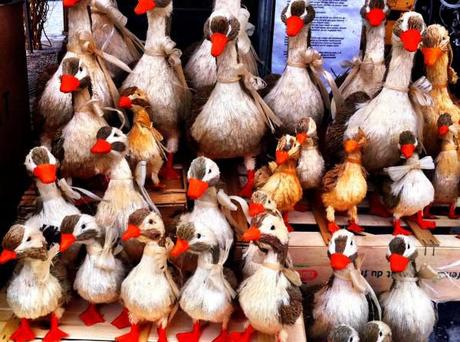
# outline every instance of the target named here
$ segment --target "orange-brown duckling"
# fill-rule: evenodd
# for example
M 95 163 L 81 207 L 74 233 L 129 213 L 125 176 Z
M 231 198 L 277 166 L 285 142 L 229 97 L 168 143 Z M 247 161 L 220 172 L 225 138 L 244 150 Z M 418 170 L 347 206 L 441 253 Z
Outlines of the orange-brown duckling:
M 284 135 L 279 141 L 276 150 L 276 165 L 271 163 L 270 167 L 273 173 L 262 183 L 256 179 L 256 184 L 260 185 L 260 189 L 271 195 L 276 204 L 277 208 L 283 213 L 283 217 L 290 232 L 293 228 L 287 224 L 288 220 L 288 212 L 293 210 L 295 205 L 302 199 L 303 193 L 302 187 L 300 183 L 296 169 L 301 150 L 301 145 L 294 136 L 288 135 Z
M 355 232 L 360 232 L 364 229 L 358 225 L 357 205 L 365 198 L 367 191 L 366 171 L 362 165 L 361 161 L 362 155 L 362 147 L 366 144 L 367 139 L 363 131 L 359 129 L 357 134 L 351 139 L 345 140 L 344 145 L 344 149 L 346 156 L 345 160 L 327 172 L 323 178 L 322 191 L 321 197 L 326 210 L 329 231 L 332 233 L 340 229 L 335 222 L 335 211 L 347 211 L 349 216 L 349 224 L 348 229 Z
M 153 183 L 154 187 L 163 187 L 160 183 L 158 174 L 163 164 L 165 156 L 165 148 L 162 143 L 163 137 L 159 131 L 153 127 L 152 119 L 151 106 L 144 91 L 136 87 L 130 87 L 123 90 L 119 100 L 119 107 L 125 109 L 130 109 L 134 114 L 133 126 L 128 135 L 129 147 L 129 155 L 133 169 L 141 161 L 147 161 L 147 170 Z

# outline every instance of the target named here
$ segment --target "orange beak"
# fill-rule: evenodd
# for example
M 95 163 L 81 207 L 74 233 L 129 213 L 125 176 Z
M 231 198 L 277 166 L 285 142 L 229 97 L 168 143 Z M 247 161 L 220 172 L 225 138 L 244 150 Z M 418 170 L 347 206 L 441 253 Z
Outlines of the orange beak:
M 265 208 L 264 207 L 261 203 L 256 203 L 252 202 L 250 203 L 249 204 L 249 215 L 252 217 L 254 217 L 260 214 L 265 212 Z
M 276 162 L 278 165 L 282 165 L 283 164 L 289 159 L 289 155 L 287 151 L 276 151 Z
M 449 127 L 447 125 L 443 125 L 439 127 L 438 128 L 438 135 L 441 137 L 445 136 L 449 131 Z
M 366 14 L 366 18 L 370 25 L 376 27 L 381 25 L 381 24 L 385 19 L 385 14 L 383 10 L 378 8 L 373 8 L 375 9 L 372 9 Z
M 351 153 L 356 151 L 359 147 L 358 143 L 354 140 L 350 139 L 351 140 L 346 140 L 344 144 L 344 149 L 346 153 Z
M 331 267 L 335 270 L 343 270 L 351 261 L 348 257 L 341 253 L 335 253 L 330 256 L 330 261 Z
M 33 171 L 34 176 L 38 178 L 42 183 L 46 184 L 50 184 L 55 182 L 56 180 L 56 175 L 57 169 L 56 165 L 50 164 L 42 164 L 37 166 L 36 166 L 34 170 Z
M 139 0 L 137 5 L 134 10 L 135 14 L 140 15 L 147 13 L 149 11 L 150 11 L 156 7 L 156 4 L 154 0 Z
M 412 144 L 405 144 L 401 146 L 401 152 L 406 159 L 411 158 L 413 154 L 415 149 L 415 146 Z
M 256 227 L 250 227 L 249 229 L 245 231 L 241 238 L 241 240 L 247 242 L 260 240 L 261 234 L 260 230 Z
M 421 35 L 419 31 L 415 29 L 410 29 L 401 33 L 400 38 L 403 43 L 404 48 L 409 52 L 413 52 L 417 51 L 419 44 L 421 40 Z
M 91 153 L 96 154 L 107 154 L 111 152 L 112 148 L 110 143 L 103 139 L 97 139 L 96 143 L 91 149 Z
M 214 33 L 210 36 L 211 44 L 212 42 L 211 54 L 213 57 L 217 57 L 221 55 L 225 49 L 226 45 L 228 41 L 228 37 L 224 34 L 220 33 Z
M 62 233 L 61 235 L 60 248 L 60 252 L 64 252 L 65 251 L 72 246 L 75 241 L 76 241 L 76 237 L 72 234 L 68 233 Z
M 16 259 L 17 255 L 16 252 L 10 250 L 4 249 L 0 255 L 0 264 L 3 264 L 11 260 L 12 260 Z
M 119 108 L 126 109 L 130 109 L 132 106 L 132 102 L 130 98 L 126 96 L 121 96 L 119 99 L 118 106 Z
M 391 254 L 389 258 L 390 266 L 392 272 L 403 272 L 406 268 L 410 260 L 408 258 L 398 254 Z
M 199 198 L 205 193 L 209 186 L 208 183 L 205 182 L 196 178 L 191 178 L 189 181 L 187 196 L 192 199 L 195 200 Z
M 175 258 L 186 252 L 189 248 L 189 244 L 188 241 L 181 239 L 177 239 L 176 243 L 170 254 L 171 256 Z
M 298 16 L 290 16 L 286 21 L 286 32 L 289 37 L 293 37 L 297 35 L 301 30 L 304 26 L 304 21 Z
M 442 55 L 443 54 L 442 50 L 438 47 L 434 47 L 436 48 L 422 48 L 422 52 L 424 57 L 424 62 L 426 66 L 433 66 Z
M 303 144 L 306 140 L 308 138 L 307 133 L 297 133 L 296 136 L 296 140 L 300 143 L 298 144 Z
M 141 231 L 139 227 L 136 225 L 132 224 L 128 224 L 128 228 L 125 231 L 122 236 L 122 240 L 126 241 L 132 238 L 135 238 L 140 236 L 141 235 Z
M 69 74 L 64 74 L 61 76 L 61 80 L 60 91 L 64 93 L 70 93 L 76 91 L 80 85 L 80 81 L 74 76 Z
M 70 8 L 74 6 L 78 3 L 79 3 L 79 0 L 63 0 L 63 7 L 66 8 Z

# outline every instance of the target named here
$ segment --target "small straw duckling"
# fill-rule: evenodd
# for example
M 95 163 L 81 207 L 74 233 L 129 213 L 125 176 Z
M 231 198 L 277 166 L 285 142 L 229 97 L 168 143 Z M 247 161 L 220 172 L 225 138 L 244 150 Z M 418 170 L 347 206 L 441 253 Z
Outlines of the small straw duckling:
M 433 181 L 433 185 L 435 190 L 434 203 L 441 204 L 449 204 L 448 218 L 452 219 L 457 219 L 460 217 L 455 212 L 459 190 L 458 186 L 460 181 L 460 162 L 458 158 L 458 140 L 457 124 L 454 124 L 450 114 L 445 113 L 439 116 L 437 124 L 439 137 L 442 141 L 441 149 L 436 159 L 436 167 Z M 424 215 L 429 218 L 433 218 L 429 211 L 430 205 L 424 210 Z
M 295 205 L 302 199 L 303 193 L 302 189 L 296 169 L 301 150 L 301 144 L 292 135 L 284 135 L 278 142 L 276 150 L 276 166 L 270 166 L 272 173 L 266 180 L 256 180 L 256 184 L 259 184 L 260 189 L 271 195 L 276 204 L 277 209 L 282 212 L 288 229 L 292 232 L 292 228 L 288 223 L 288 212 L 293 210 Z
M 301 280 L 299 274 L 294 270 L 288 254 L 288 246 L 289 234 L 281 215 L 268 212 L 254 218 L 250 228 L 243 234 L 242 241 L 252 241 L 265 255 L 263 261 L 254 273 L 242 282 L 238 291 L 239 304 L 248 320 L 248 324 L 244 332 L 231 334 L 234 341 L 249 342 L 254 330 L 266 335 L 276 336 L 278 341 L 284 342 L 288 340 L 287 328 L 295 324 L 302 312 L 302 295 L 300 291 Z
M 423 229 L 435 229 L 436 223 L 432 221 L 427 221 L 423 219 L 423 209 L 434 201 L 434 187 L 422 170 L 436 168 L 430 155 L 419 160 L 419 153 L 420 147 L 414 134 L 410 131 L 405 131 L 400 134 L 398 147 L 401 153 L 401 158 L 407 159 L 403 166 L 395 166 L 383 169 L 389 174 L 391 180 L 384 183 L 383 190 L 383 197 L 385 205 L 393 214 L 394 219 L 393 224 L 394 230 L 392 235 L 410 235 L 409 231 L 401 227 L 400 217 L 416 215 L 415 222 Z
M 435 308 L 430 298 L 420 286 L 415 263 L 418 254 L 414 240 L 410 237 L 402 235 L 398 235 L 390 241 L 386 256 L 389 262 L 392 273 L 393 282 L 389 290 L 381 295 L 380 301 L 383 309 L 383 320 L 391 329 L 394 341 L 427 341 L 433 329 L 436 322 L 436 315 Z
M 180 299 L 180 308 L 193 319 L 193 331 L 177 334 L 177 341 L 182 342 L 199 342 L 202 331 L 200 321 L 218 323 L 222 325 L 221 333 L 212 341 L 219 342 L 228 341 L 228 325 L 233 309 L 233 303 L 235 296 L 236 279 L 231 271 L 223 266 L 228 257 L 232 242 L 228 241 L 224 249 L 219 247 L 217 236 L 214 231 L 214 225 L 212 221 L 207 224 L 196 224 L 192 223 L 180 224 L 177 228 L 177 240 L 174 248 L 171 252 L 171 256 L 176 257 L 188 251 L 198 255 L 198 264 L 194 274 L 188 280 L 182 288 Z
M 73 286 L 80 296 L 88 302 L 88 308 L 78 316 L 87 327 L 105 321 L 103 315 L 98 311 L 97 304 L 111 303 L 117 301 L 119 297 L 121 283 L 125 274 L 125 268 L 121 261 L 114 256 L 114 245 L 117 239 L 116 231 L 110 229 L 104 232 L 98 225 L 94 217 L 86 214 L 66 216 L 62 222 L 61 227 L 61 234 L 60 251 L 63 252 L 75 243 L 85 245 L 87 254 L 82 264 L 78 269 Z
M 165 148 L 162 143 L 163 137 L 160 132 L 153 127 L 153 121 L 154 116 L 150 104 L 144 91 L 136 87 L 130 87 L 123 90 L 120 94 L 119 107 L 132 110 L 134 114 L 133 126 L 128 134 L 129 150 L 128 155 L 131 161 L 132 169 L 136 167 L 140 161 L 147 161 L 147 171 L 152 181 L 154 187 L 160 188 L 165 187 L 160 184 L 158 175 L 163 163 L 165 156 Z
M 6 290 L 6 300 L 13 312 L 20 320 L 19 328 L 8 338 L 16 342 L 31 341 L 35 339 L 35 334 L 29 325 L 29 321 L 49 316 L 51 325 L 50 329 L 43 339 L 44 342 L 57 342 L 69 335 L 58 328 L 58 322 L 64 312 L 63 306 L 70 301 L 70 290 L 65 269 L 56 256 L 59 251 L 59 245 L 55 244 L 48 250 L 44 236 L 38 229 L 19 225 L 13 225 L 4 236 L 2 243 L 3 250 L 0 256 L 0 265 L 17 258 L 20 262 Z
M 347 211 L 349 216 L 349 224 L 348 229 L 355 232 L 362 232 L 363 228 L 358 225 L 358 219 L 357 206 L 365 198 L 367 191 L 367 183 L 366 179 L 367 173 L 361 163 L 362 150 L 366 143 L 367 139 L 363 131 L 359 130 L 357 134 L 351 139 L 346 140 L 343 145 L 346 154 L 346 158 L 343 163 L 337 165 L 324 175 L 321 199 L 326 209 L 329 230 L 332 234 L 339 229 L 335 221 L 335 211 Z
M 390 328 L 387 324 L 382 321 L 369 321 L 364 327 L 361 333 L 360 337 L 362 342 L 392 342 L 392 333 Z
M 380 319 L 381 311 L 377 298 L 374 292 L 366 280 L 361 274 L 360 270 L 357 245 L 353 233 L 343 229 L 337 231 L 333 234 L 328 247 L 328 254 L 333 272 L 333 274 L 327 284 L 314 294 L 312 318 L 313 322 L 310 327 L 309 338 L 318 339 L 325 339 L 330 331 L 339 324 L 345 324 L 350 326 L 359 332 L 363 329 L 369 318 L 373 318 Z
M 340 324 L 332 330 L 329 334 L 327 338 L 327 342 L 359 342 L 360 340 L 358 332 L 352 327 L 344 324 Z
M 145 243 L 142 258 L 137 266 L 133 268 L 122 284 L 121 291 L 121 299 L 125 307 L 129 312 L 130 332 L 115 339 L 119 342 L 135 342 L 139 340 L 139 324 L 146 320 L 157 324 L 158 342 L 167 342 L 167 336 L 166 329 L 178 308 L 179 290 L 178 285 L 174 280 L 167 262 L 169 254 L 173 247 L 173 242 L 165 234 L 165 228 L 161 217 L 156 213 L 147 209 L 139 209 L 130 215 L 127 229 L 122 236 L 123 240 L 135 239 L 142 243 Z
M 316 124 L 312 118 L 307 117 L 300 120 L 296 128 L 296 133 L 297 141 L 302 145 L 300 157 L 297 166 L 297 173 L 303 190 L 308 190 L 318 188 L 320 184 L 325 171 L 325 167 L 324 160 L 318 149 L 318 140 Z

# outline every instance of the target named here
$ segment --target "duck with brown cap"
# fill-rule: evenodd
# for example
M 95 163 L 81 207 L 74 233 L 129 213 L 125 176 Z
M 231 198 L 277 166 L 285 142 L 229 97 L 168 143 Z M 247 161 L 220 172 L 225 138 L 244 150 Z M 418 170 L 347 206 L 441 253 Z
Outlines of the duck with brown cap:
M 361 333 L 360 338 L 361 336 L 361 342 L 392 342 L 392 333 L 390 328 L 387 324 L 382 321 L 369 321 L 365 326 Z
M 430 155 L 421 159 L 419 157 L 420 146 L 417 139 L 411 131 L 405 131 L 400 134 L 398 147 L 401 153 L 401 158 L 405 159 L 404 165 L 386 168 L 383 170 L 389 174 L 390 180 L 386 182 L 383 187 L 383 197 L 385 205 L 393 214 L 394 219 L 393 224 L 394 230 L 392 235 L 410 235 L 409 231 L 401 227 L 400 217 L 416 215 L 412 219 L 423 229 L 434 229 L 437 224 L 433 221 L 426 221 L 423 217 L 423 209 L 434 201 L 434 187 L 423 171 L 425 169 L 432 169 L 436 168 Z
M 175 154 L 178 148 L 180 131 L 179 126 L 185 115 L 188 114 L 190 93 L 186 83 L 181 64 L 181 51 L 176 48 L 176 44 L 170 37 L 170 23 L 173 6 L 173 0 L 139 0 L 134 12 L 138 15 L 147 14 L 148 28 L 144 54 L 135 67 L 122 84 L 121 90 L 131 87 L 139 87 L 145 91 L 154 114 L 154 120 L 159 130 L 166 139 L 167 154 L 168 160 L 162 172 L 163 176 L 168 179 L 177 179 L 181 176 L 173 167 Z
M 342 229 L 335 232 L 332 236 L 328 246 L 328 254 L 333 272 L 333 274 L 327 284 L 314 294 L 313 307 L 311 318 L 313 320 L 309 330 L 309 338 L 316 339 L 325 339 L 330 331 L 339 324 L 345 324 L 353 327 L 356 331 L 361 332 L 368 320 L 377 319 L 381 319 L 381 309 L 375 293 L 360 272 L 360 259 L 358 256 L 358 247 L 353 234 L 346 230 Z
M 43 338 L 43 342 L 57 342 L 69 335 L 58 328 L 58 321 L 64 313 L 64 307 L 70 300 L 70 287 L 68 283 L 66 271 L 57 257 L 60 248 L 56 243 L 48 250 L 43 234 L 37 229 L 20 225 L 13 225 L 3 238 L 2 245 L 3 249 L 0 255 L 0 265 L 12 260 L 18 260 L 19 264 L 6 290 L 6 300 L 13 312 L 20 320 L 19 328 L 8 338 L 16 342 L 33 341 L 36 335 L 30 326 L 29 321 L 49 316 L 51 325 L 50 330 Z
M 205 224 L 184 223 L 178 226 L 176 231 L 177 241 L 171 253 L 172 258 L 187 252 L 198 255 L 198 263 L 195 272 L 187 281 L 181 290 L 180 303 L 181 309 L 191 317 L 193 321 L 192 331 L 177 334 L 177 341 L 182 342 L 199 342 L 202 331 L 201 321 L 221 324 L 221 333 L 212 341 L 217 342 L 224 342 L 229 341 L 228 326 L 234 308 L 233 304 L 236 294 L 236 279 L 232 271 L 223 266 L 227 259 L 233 241 L 228 241 L 224 248 L 220 248 L 217 234 L 214 230 L 214 226 L 212 222 Z
M 332 330 L 329 334 L 327 338 L 327 342 L 359 342 L 360 340 L 358 332 L 352 327 L 345 324 L 340 324 Z
M 179 290 L 180 285 L 173 277 L 172 269 L 168 263 L 168 257 L 173 247 L 173 243 L 170 238 L 165 236 L 165 229 L 162 219 L 158 214 L 147 209 L 139 209 L 130 215 L 127 228 L 121 238 L 126 241 L 134 239 L 144 244 L 142 259 L 131 271 L 122 284 L 121 291 L 121 300 L 125 308 L 129 313 L 129 324 L 131 328 L 127 334 L 117 337 L 116 342 L 134 342 L 139 341 L 140 335 L 139 325 L 145 321 L 157 323 L 158 342 L 167 342 L 167 328 L 178 308 Z
M 427 341 L 431 333 L 436 322 L 436 314 L 434 306 L 431 300 L 426 293 L 420 286 L 418 279 L 416 265 L 417 251 L 415 239 L 402 235 L 398 235 L 390 241 L 386 256 L 389 262 L 392 273 L 393 282 L 389 290 L 381 295 L 380 301 L 383 309 L 383 321 L 390 326 L 394 341 L 405 341 L 412 342 Z
M 61 227 L 61 232 L 60 251 L 63 252 L 75 244 L 86 245 L 86 256 L 83 262 L 78 269 L 73 286 L 80 296 L 89 303 L 86 310 L 78 316 L 87 327 L 105 321 L 103 315 L 98 311 L 97 304 L 111 303 L 117 301 L 119 297 L 120 287 L 125 274 L 125 267 L 121 261 L 115 257 L 114 253 L 116 248 L 117 236 L 115 232 L 109 229 L 103 230 L 97 223 L 93 216 L 84 214 L 66 216 L 62 222 Z
M 429 25 L 423 36 L 422 47 L 427 78 L 432 84 L 431 95 L 433 99 L 433 105 L 422 109 L 425 121 L 424 132 L 424 146 L 429 154 L 436 156 L 440 149 L 440 145 L 437 132 L 437 121 L 439 116 L 445 113 L 449 113 L 455 123 L 460 120 L 460 107 L 448 89 L 449 84 L 456 84 L 458 79 L 456 71 L 452 68 L 453 56 L 449 32 L 445 27 L 437 24 Z

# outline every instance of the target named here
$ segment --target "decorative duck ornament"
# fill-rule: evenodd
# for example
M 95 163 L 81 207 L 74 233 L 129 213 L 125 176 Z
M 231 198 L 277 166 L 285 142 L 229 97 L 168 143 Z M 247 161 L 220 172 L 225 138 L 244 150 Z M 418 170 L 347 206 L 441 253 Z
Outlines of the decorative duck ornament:
M 318 140 L 316 123 L 312 118 L 308 117 L 300 120 L 296 128 L 296 136 L 297 140 L 301 145 L 300 157 L 298 161 L 297 170 L 298 177 L 304 191 L 305 190 L 311 190 L 319 187 L 325 171 L 325 165 L 324 160 L 318 148 Z
M 382 321 L 369 321 L 365 326 L 361 334 L 361 342 L 392 342 L 392 333 L 390 328 L 387 324 Z
M 86 214 L 66 216 L 62 222 L 61 227 L 61 234 L 60 251 L 64 252 L 75 243 L 85 245 L 87 254 L 82 264 L 78 269 L 73 286 L 80 296 L 89 303 L 86 310 L 78 316 L 86 326 L 90 326 L 106 321 L 99 311 L 97 305 L 101 304 L 110 303 L 117 301 L 119 297 L 121 283 L 125 275 L 125 268 L 122 262 L 115 257 L 117 236 L 115 230 L 108 230 L 104 231 L 98 225 L 94 217 Z
M 383 190 L 383 197 L 385 205 L 393 214 L 394 219 L 393 224 L 394 230 L 392 235 L 410 235 L 409 231 L 401 227 L 400 220 L 401 217 L 416 215 L 415 220 L 421 229 L 435 229 L 436 223 L 432 221 L 427 221 L 423 219 L 423 209 L 433 202 L 434 198 L 434 189 L 432 184 L 423 171 L 436 168 L 430 155 L 419 160 L 419 153 L 420 147 L 416 138 L 411 131 L 405 131 L 400 134 L 398 146 L 401 152 L 401 158 L 406 159 L 405 164 L 401 166 L 395 166 L 383 169 L 388 173 L 391 180 L 384 185 Z
M 251 74 L 258 75 L 257 64 L 257 56 L 249 38 L 254 29 L 253 25 L 249 23 L 250 14 L 248 10 L 241 7 L 241 0 L 215 0 L 213 12 L 222 9 L 227 9 L 237 18 L 240 24 L 240 30 L 238 36 L 237 47 L 240 60 Z M 185 73 L 189 81 L 194 88 L 198 89 L 203 87 L 212 86 L 217 82 L 217 66 L 216 59 L 208 53 L 212 47 L 212 42 L 205 38 L 199 46 L 194 50 L 192 55 L 187 63 L 185 67 Z M 209 23 L 205 23 L 207 26 Z
M 423 120 L 421 114 L 412 101 L 416 100 L 425 105 L 430 105 L 430 99 L 427 93 L 430 87 L 425 78 L 421 78 L 409 89 L 414 56 L 419 46 L 422 35 L 425 30 L 425 24 L 421 15 L 415 12 L 405 12 L 395 23 L 393 28 L 392 43 L 393 47 L 391 60 L 388 73 L 382 90 L 378 95 L 365 105 L 361 107 L 352 115 L 347 124 L 344 139 L 349 139 L 356 135 L 359 128 L 363 129 L 369 141 L 363 152 L 363 166 L 370 172 L 392 165 L 398 162 L 400 154 L 396 145 L 401 131 L 408 130 L 421 138 L 423 127 Z
M 384 52 L 385 48 L 385 28 L 386 18 L 390 11 L 387 5 L 387 0 L 366 0 L 360 11 L 363 23 L 365 34 L 365 48 L 362 56 L 356 57 L 351 61 L 346 62 L 343 64 L 351 69 L 339 89 L 344 99 L 356 92 L 363 92 L 372 99 L 382 87 L 386 69 Z
M 457 124 L 453 122 L 450 114 L 444 113 L 439 116 L 437 124 L 438 130 L 438 137 L 442 140 L 440 152 L 436 159 L 436 167 L 434 177 L 432 181 L 435 190 L 434 203 L 443 204 L 449 204 L 448 218 L 452 219 L 457 219 L 460 217 L 455 212 L 457 204 L 457 200 L 459 193 L 458 185 L 460 182 L 460 162 L 458 158 L 458 128 Z M 433 218 L 429 210 L 431 206 L 427 206 L 424 215 Z
M 426 293 L 420 286 L 416 264 L 417 251 L 415 241 L 410 237 L 402 235 L 398 235 L 390 241 L 388 250 L 386 255 L 389 262 L 392 273 L 393 282 L 389 290 L 381 295 L 380 300 L 383 310 L 383 320 L 391 329 L 394 341 L 428 341 L 430 335 L 436 322 L 436 315 L 434 306 L 431 300 Z
M 147 1 L 139 0 L 135 10 L 137 16 L 147 13 L 148 23 L 148 28 L 144 54 L 135 67 L 122 84 L 122 90 L 131 87 L 138 87 L 146 92 L 154 114 L 154 120 L 159 130 L 166 139 L 167 154 L 168 158 L 163 174 L 166 179 L 177 179 L 181 177 L 174 167 L 174 153 L 177 152 L 179 141 L 179 124 L 188 110 L 190 94 L 184 76 L 180 59 L 181 51 L 176 48 L 176 44 L 169 36 L 169 26 L 173 5 L 172 0 L 157 0 Z
M 255 156 L 259 153 L 262 139 L 266 132 L 268 124 L 274 131 L 274 126 L 280 123 L 278 119 L 264 102 L 257 91 L 266 85 L 260 78 L 252 75 L 243 64 L 238 63 L 238 51 L 236 43 L 240 28 L 239 20 L 229 11 L 223 9 L 212 13 L 204 27 L 205 37 L 212 42 L 210 54 L 217 59 L 217 82 L 202 109 L 191 124 L 191 135 L 198 145 L 199 154 L 214 159 L 244 157 L 244 163 L 247 170 L 247 182 L 240 194 L 245 197 L 250 197 L 254 186 L 255 166 Z
M 269 173 L 271 173 L 266 180 L 260 176 L 256 181 L 260 189 L 271 195 L 276 204 L 277 209 L 282 213 L 289 230 L 292 231 L 292 227 L 288 223 L 288 212 L 293 210 L 295 205 L 302 199 L 303 191 L 297 173 L 297 162 L 301 153 L 301 144 L 297 141 L 295 137 L 288 135 L 284 135 L 278 142 L 276 150 L 276 163 L 269 164 Z
M 142 161 L 146 161 L 147 165 L 147 172 L 150 176 L 154 187 L 161 188 L 165 186 L 160 184 L 159 173 L 165 157 L 165 148 L 162 143 L 163 137 L 161 133 L 154 127 L 152 122 L 154 115 L 151 111 L 151 107 L 148 101 L 146 93 L 142 90 L 136 87 L 130 87 L 121 92 L 120 96 L 119 107 L 132 110 L 134 114 L 133 126 L 128 134 L 129 151 L 128 154 L 132 165 L 135 166 Z
M 16 258 L 21 263 L 12 277 L 6 291 L 6 300 L 13 312 L 20 320 L 19 328 L 8 338 L 16 342 L 31 341 L 35 339 L 35 334 L 29 325 L 29 321 L 49 316 L 51 325 L 50 329 L 43 339 L 44 342 L 57 342 L 69 335 L 58 328 L 58 322 L 64 312 L 64 307 L 70 300 L 70 287 L 67 281 L 67 275 L 65 269 L 56 257 L 59 251 L 59 245 L 55 244 L 48 250 L 44 236 L 38 229 L 21 225 L 13 225 L 4 236 L 2 243 L 3 250 L 0 255 L 0 265 Z
M 286 67 L 281 77 L 271 91 L 265 96 L 264 100 L 276 114 L 282 122 L 281 131 L 290 134 L 294 134 L 298 122 L 305 117 L 312 117 L 318 126 L 322 123 L 325 105 L 329 108 L 329 97 L 319 77 L 324 76 L 332 87 L 337 88 L 331 75 L 324 70 L 322 57 L 319 52 L 308 46 L 308 42 L 311 24 L 315 16 L 315 11 L 309 0 L 297 0 L 289 3 L 284 9 L 281 15 L 281 19 L 285 24 L 288 37 L 288 58 Z
M 225 269 L 223 265 L 227 259 L 232 243 L 229 239 L 224 249 L 220 249 L 218 238 L 211 225 L 188 223 L 177 226 L 177 241 L 171 253 L 171 257 L 177 257 L 187 251 L 198 255 L 198 265 L 193 275 L 187 281 L 181 291 L 180 302 L 180 308 L 193 319 L 193 327 L 192 331 L 177 334 L 177 341 L 182 342 L 199 342 L 202 331 L 200 321 L 218 323 L 222 325 L 221 333 L 212 341 L 217 342 L 229 341 L 228 326 L 233 310 L 233 303 L 235 296 L 236 279 L 234 275 L 229 269 Z
M 437 121 L 439 116 L 445 113 L 449 113 L 455 123 L 460 120 L 460 106 L 453 101 L 453 97 L 448 88 L 448 84 L 456 84 L 458 77 L 456 71 L 452 68 L 453 54 L 448 30 L 442 26 L 437 24 L 429 25 L 424 35 L 422 51 L 424 58 L 427 79 L 431 82 L 432 88 L 430 93 L 433 100 L 433 105 L 428 107 L 423 107 L 423 112 L 425 120 L 424 131 L 424 146 L 429 154 L 434 156 L 439 152 L 440 146 L 438 138 L 437 125 Z
M 265 255 L 263 262 L 252 275 L 243 281 L 238 290 L 239 303 L 249 323 L 243 333 L 232 333 L 233 340 L 243 342 L 249 342 L 254 331 L 267 335 L 276 336 L 279 341 L 284 342 L 288 340 L 287 328 L 295 324 L 302 312 L 302 295 L 300 291 L 301 280 L 299 274 L 294 270 L 288 254 L 288 246 L 289 234 L 281 215 L 266 213 L 259 216 L 254 219 L 251 227 L 242 235 L 242 240 L 247 242 L 252 241 Z
M 35 228 L 41 230 L 46 238 L 48 243 L 59 243 L 59 228 L 64 217 L 68 215 L 76 215 L 80 213 L 79 209 L 65 199 L 62 194 L 60 189 L 56 183 L 57 177 L 57 161 L 47 148 L 43 146 L 31 148 L 31 150 L 25 159 L 25 166 L 28 172 L 34 177 L 36 186 L 40 196 L 37 210 L 35 214 L 26 220 L 25 227 Z
M 366 195 L 367 191 L 367 183 L 366 179 L 367 173 L 361 163 L 362 150 L 367 143 L 367 139 L 363 131 L 359 130 L 356 136 L 351 139 L 345 141 L 343 145 L 345 150 L 346 158 L 342 164 L 338 164 L 324 175 L 321 198 L 326 209 L 329 231 L 332 233 L 340 229 L 335 222 L 335 211 L 347 211 L 349 216 L 349 230 L 358 233 L 363 231 L 362 227 L 358 225 L 358 220 L 357 205 L 362 202 Z
M 133 268 L 122 284 L 121 293 L 121 299 L 125 307 L 129 312 L 130 332 L 117 338 L 117 342 L 133 342 L 139 340 L 139 324 L 144 321 L 157 322 L 158 342 L 167 342 L 167 327 L 177 310 L 180 291 L 172 275 L 167 261 L 174 244 L 165 234 L 165 229 L 162 219 L 158 214 L 147 209 L 139 209 L 130 215 L 127 228 L 122 236 L 123 240 L 135 239 L 145 244 L 142 257 L 138 265 Z
M 360 340 L 358 332 L 352 327 L 344 324 L 340 324 L 332 330 L 329 334 L 327 338 L 327 342 L 359 342 Z
M 381 319 L 381 310 L 375 293 L 360 272 L 360 261 L 356 242 L 353 233 L 343 229 L 335 232 L 332 236 L 328 246 L 328 253 L 333 271 L 333 274 L 327 284 L 314 294 L 312 318 L 313 322 L 310 328 L 309 334 L 309 338 L 316 339 L 325 339 L 330 331 L 339 324 L 345 324 L 352 327 L 360 333 L 369 319 Z

